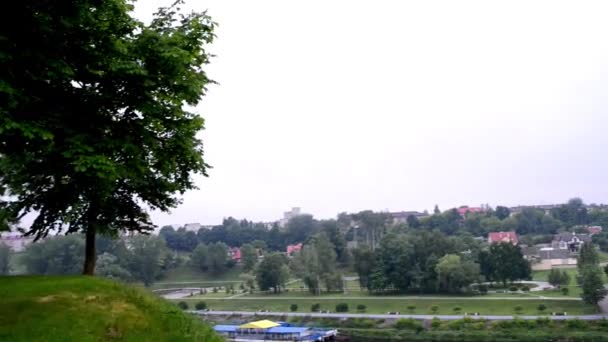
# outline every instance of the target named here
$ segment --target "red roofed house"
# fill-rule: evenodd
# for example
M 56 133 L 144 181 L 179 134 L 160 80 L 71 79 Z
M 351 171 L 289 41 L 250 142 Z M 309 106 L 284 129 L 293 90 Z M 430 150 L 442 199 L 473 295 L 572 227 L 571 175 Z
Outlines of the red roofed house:
M 299 244 L 289 245 L 287 247 L 287 255 L 291 255 L 296 252 L 301 250 L 303 246 L 302 247 L 302 243 L 297 243 Z
M 457 208 L 458 215 L 459 214 L 463 217 L 464 217 L 469 213 L 481 213 L 486 211 L 483 208 L 479 207 L 473 207 L 463 206 L 459 208 Z
M 508 232 L 493 232 L 489 233 L 488 238 L 488 243 L 492 244 L 495 243 L 510 243 L 514 245 L 518 245 L 518 239 L 517 235 L 514 231 L 510 231 Z
M 589 226 L 588 228 L 587 226 L 587 231 L 588 231 L 590 235 L 598 234 L 602 232 L 602 227 L 600 226 Z
M 235 261 L 240 262 L 241 258 L 241 252 L 240 248 L 236 247 L 229 247 L 228 252 L 230 258 Z

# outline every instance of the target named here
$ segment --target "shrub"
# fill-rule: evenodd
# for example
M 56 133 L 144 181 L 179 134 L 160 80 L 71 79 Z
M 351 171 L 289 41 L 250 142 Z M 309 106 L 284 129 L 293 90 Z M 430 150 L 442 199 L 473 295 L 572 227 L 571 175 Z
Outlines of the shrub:
M 202 301 L 195 303 L 195 309 L 198 310 L 202 310 L 207 309 L 207 305 L 206 302 Z
M 523 307 L 519 305 L 518 305 L 514 307 L 515 312 L 519 314 L 520 313 L 523 311 Z
M 408 305 L 407 308 L 410 312 L 411 313 L 413 313 L 416 308 L 416 306 L 414 305 Z
M 296 304 L 291 304 L 290 307 L 290 311 L 292 312 L 296 312 L 298 309 L 298 305 Z
M 521 290 L 524 292 L 528 292 L 530 291 L 530 287 L 526 285 L 522 286 Z
M 564 295 L 568 295 L 569 293 L 569 289 L 567 287 L 563 287 L 561 290 L 562 294 Z
M 536 325 L 539 327 L 546 327 L 551 325 L 552 323 L 552 322 L 549 318 L 545 317 L 540 317 L 536 319 Z
M 366 305 L 360 304 L 358 304 L 356 308 L 358 312 L 365 312 L 366 308 Z
M 430 309 L 434 314 L 438 312 L 439 308 L 439 306 L 435 305 L 434 305 L 430 307 Z
M 335 308 L 335 311 L 338 312 L 348 312 L 349 310 L 348 304 L 346 303 L 338 303 Z
M 178 307 L 183 310 L 187 310 L 189 307 L 187 302 L 181 301 L 178 303 Z
M 587 327 L 587 322 L 583 321 L 579 319 L 573 319 L 571 320 L 567 320 L 566 323 L 567 327 L 572 329 L 581 330 L 586 329 Z
M 423 326 L 422 325 L 419 321 L 409 318 L 407 319 L 401 319 L 397 320 L 394 326 L 395 329 L 404 330 L 412 330 L 419 331 L 423 330 Z
M 213 287 L 212 292 L 214 293 L 218 293 L 218 288 L 217 287 Z
M 434 329 L 439 329 L 441 326 L 441 320 L 438 318 L 436 317 L 432 319 L 431 324 L 431 328 Z
M 320 311 L 320 307 L 321 307 L 319 303 L 316 303 L 311 305 L 311 310 L 312 312 L 316 312 Z
M 453 310 L 457 315 L 462 309 L 461 307 L 454 307 Z
M 517 286 L 513 286 L 515 285 L 509 287 L 509 291 L 514 292 L 518 291 L 518 290 Z
M 539 304 L 537 308 L 538 310 L 538 311 L 542 312 L 546 310 L 547 309 L 546 305 L 542 304 Z
M 484 284 L 482 284 L 478 286 L 478 291 L 482 294 L 484 295 L 488 293 L 488 286 Z
M 354 318 L 346 321 L 343 325 L 346 327 L 364 329 L 368 329 L 376 327 L 376 323 L 374 320 L 367 318 Z

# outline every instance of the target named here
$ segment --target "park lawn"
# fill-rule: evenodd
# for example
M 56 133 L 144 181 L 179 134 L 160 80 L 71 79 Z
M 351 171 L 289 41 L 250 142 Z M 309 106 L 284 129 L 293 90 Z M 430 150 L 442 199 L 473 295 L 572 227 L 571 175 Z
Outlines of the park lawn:
M 0 341 L 81 341 L 85 342 L 104 341 L 199 341 L 218 342 L 222 340 L 202 321 L 184 313 L 174 305 L 153 295 L 142 289 L 95 277 L 73 276 L 13 276 L 0 278 Z
M 541 271 L 533 271 L 532 274 L 532 280 L 539 281 L 548 281 L 548 275 L 550 271 L 551 270 L 543 270 Z M 559 270 L 565 271 L 570 277 L 570 281 L 569 285 L 576 285 L 576 276 L 578 272 L 577 268 L 562 268 Z
M 180 265 L 179 267 L 168 270 L 159 283 L 195 282 L 212 281 L 216 282 L 233 281 L 240 281 L 239 275 L 243 272 L 242 267 L 238 265 L 219 274 L 214 274 L 210 272 L 203 272 L 195 268 L 188 265 Z
M 368 298 L 346 299 L 302 298 L 247 299 L 246 297 L 232 299 L 209 299 L 205 302 L 211 310 L 226 311 L 258 311 L 262 309 L 271 311 L 290 312 L 290 304 L 297 304 L 300 312 L 309 312 L 312 305 L 316 303 L 321 303 L 321 310 L 329 310 L 335 313 L 335 306 L 339 303 L 347 303 L 351 312 L 356 312 L 357 305 L 362 304 L 366 306 L 366 313 L 385 313 L 391 311 L 398 311 L 405 314 L 411 312 L 406 308 L 411 305 L 417 308 L 410 313 L 416 314 L 435 314 L 448 315 L 456 313 L 453 309 L 457 307 L 461 308 L 460 313 L 471 313 L 475 312 L 488 315 L 516 315 L 515 307 L 522 306 L 521 315 L 534 315 L 541 314 L 536 308 L 543 303 L 547 308 L 543 314 L 550 314 L 550 312 L 566 312 L 570 314 L 593 314 L 597 311 L 596 307 L 585 304 L 581 301 L 573 300 L 492 300 L 469 300 L 453 298 L 439 299 L 402 299 L 396 298 L 376 299 Z M 201 299 L 183 299 L 192 306 Z M 439 311 L 432 313 L 431 307 L 437 305 Z

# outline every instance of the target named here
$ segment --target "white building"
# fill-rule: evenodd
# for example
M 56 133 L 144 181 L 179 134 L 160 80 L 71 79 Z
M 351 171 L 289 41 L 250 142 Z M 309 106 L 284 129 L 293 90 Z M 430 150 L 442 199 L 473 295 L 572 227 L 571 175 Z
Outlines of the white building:
M 281 227 L 285 227 L 288 221 L 293 218 L 302 215 L 301 210 L 301 208 L 297 207 L 293 207 L 290 211 L 284 212 L 283 217 L 279 222 L 279 226 Z

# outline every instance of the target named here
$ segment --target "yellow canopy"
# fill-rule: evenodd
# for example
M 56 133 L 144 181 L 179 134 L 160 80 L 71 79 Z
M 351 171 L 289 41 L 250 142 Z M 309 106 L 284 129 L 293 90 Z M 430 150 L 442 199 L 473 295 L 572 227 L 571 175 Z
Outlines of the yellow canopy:
M 256 321 L 247 323 L 240 326 L 238 327 L 241 329 L 266 329 L 279 326 L 281 325 L 277 323 L 269 320 L 259 320 L 261 321 Z

